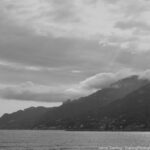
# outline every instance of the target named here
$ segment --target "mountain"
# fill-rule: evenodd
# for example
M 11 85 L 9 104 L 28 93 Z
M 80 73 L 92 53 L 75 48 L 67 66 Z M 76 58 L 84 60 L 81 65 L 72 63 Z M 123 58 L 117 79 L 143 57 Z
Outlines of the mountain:
M 3 129 L 55 129 L 78 130 L 136 130 L 140 130 L 149 129 L 149 120 L 148 122 L 149 113 L 148 108 L 150 108 L 150 93 L 147 91 L 150 91 L 150 83 L 148 80 L 140 79 L 136 76 L 132 76 L 127 78 L 126 78 L 112 84 L 110 87 L 100 90 L 89 96 L 80 98 L 78 100 L 70 101 L 64 103 L 60 106 L 55 108 L 42 108 L 44 107 L 36 108 L 31 108 L 23 111 L 19 111 L 15 113 L 11 114 L 6 114 L 0 118 L 0 128 Z
M 94 117 L 99 111 L 101 109 L 109 104 L 113 103 L 112 102 L 122 98 L 136 90 L 148 84 L 150 82 L 147 80 L 139 80 L 137 76 L 133 76 L 126 78 L 117 82 L 116 82 L 109 87 L 102 90 L 100 90 L 93 94 L 89 96 L 80 98 L 80 99 L 65 103 L 61 106 L 55 109 L 51 109 L 43 116 L 38 124 L 39 128 L 43 127 L 44 128 L 53 126 L 60 128 L 60 124 L 65 124 L 65 126 L 62 127 L 65 128 L 69 128 L 67 127 L 71 125 L 66 125 L 66 121 L 67 119 L 67 123 L 70 118 L 71 122 L 70 120 L 71 123 L 75 121 L 79 123 L 79 120 L 86 120 L 84 119 L 88 116 L 92 116 L 89 118 L 94 118 Z M 79 127 L 75 125 L 75 129 Z
M 99 112 L 98 116 L 101 121 L 105 119 L 108 121 L 108 125 L 105 121 L 105 125 L 107 125 L 107 129 L 110 130 L 150 130 L 150 84 L 147 85 L 133 92 L 122 99 L 116 101 L 112 103 Z
M 3 129 L 31 129 L 40 117 L 42 117 L 44 113 L 45 114 L 48 110 L 48 108 L 42 107 L 32 107 L 24 110 L 20 110 L 14 113 L 10 114 L 4 114 L 0 119 L 0 128 Z

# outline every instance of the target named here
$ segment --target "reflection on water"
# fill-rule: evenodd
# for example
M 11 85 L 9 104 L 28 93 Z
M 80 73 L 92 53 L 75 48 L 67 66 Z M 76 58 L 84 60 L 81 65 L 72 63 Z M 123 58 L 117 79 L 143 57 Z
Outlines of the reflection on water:
M 14 131 L 8 131 L 4 130 L 6 131 L 0 131 L 0 150 L 132 150 L 141 150 L 145 149 L 146 150 L 150 150 L 149 146 L 150 144 L 150 133 L 146 132 L 78 132 L 56 131 L 27 131 L 29 130 L 21 131 L 16 130 Z

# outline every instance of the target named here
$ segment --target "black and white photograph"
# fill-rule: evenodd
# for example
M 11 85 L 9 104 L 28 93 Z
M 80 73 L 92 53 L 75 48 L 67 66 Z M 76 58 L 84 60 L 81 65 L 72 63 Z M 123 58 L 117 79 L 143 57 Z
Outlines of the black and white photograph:
M 0 150 L 150 150 L 150 0 L 0 0 Z

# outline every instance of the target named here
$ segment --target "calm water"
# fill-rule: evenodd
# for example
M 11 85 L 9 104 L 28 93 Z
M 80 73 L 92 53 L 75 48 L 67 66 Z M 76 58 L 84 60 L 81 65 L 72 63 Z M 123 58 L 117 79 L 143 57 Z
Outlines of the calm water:
M 150 150 L 149 145 L 150 147 L 150 133 L 146 132 L 78 132 L 56 131 L 0 131 L 0 150 L 122 150 L 126 149 L 127 150 L 132 147 L 132 150 Z

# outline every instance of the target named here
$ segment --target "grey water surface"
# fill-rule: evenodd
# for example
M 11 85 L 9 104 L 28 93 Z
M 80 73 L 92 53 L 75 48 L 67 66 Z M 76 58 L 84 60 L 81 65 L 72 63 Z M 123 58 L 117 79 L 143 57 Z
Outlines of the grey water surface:
M 150 150 L 149 146 L 150 144 L 150 133 L 148 132 L 89 132 L 63 131 L 37 130 L 5 130 L 1 130 L 0 133 L 0 150 L 132 150 L 145 150 Z

